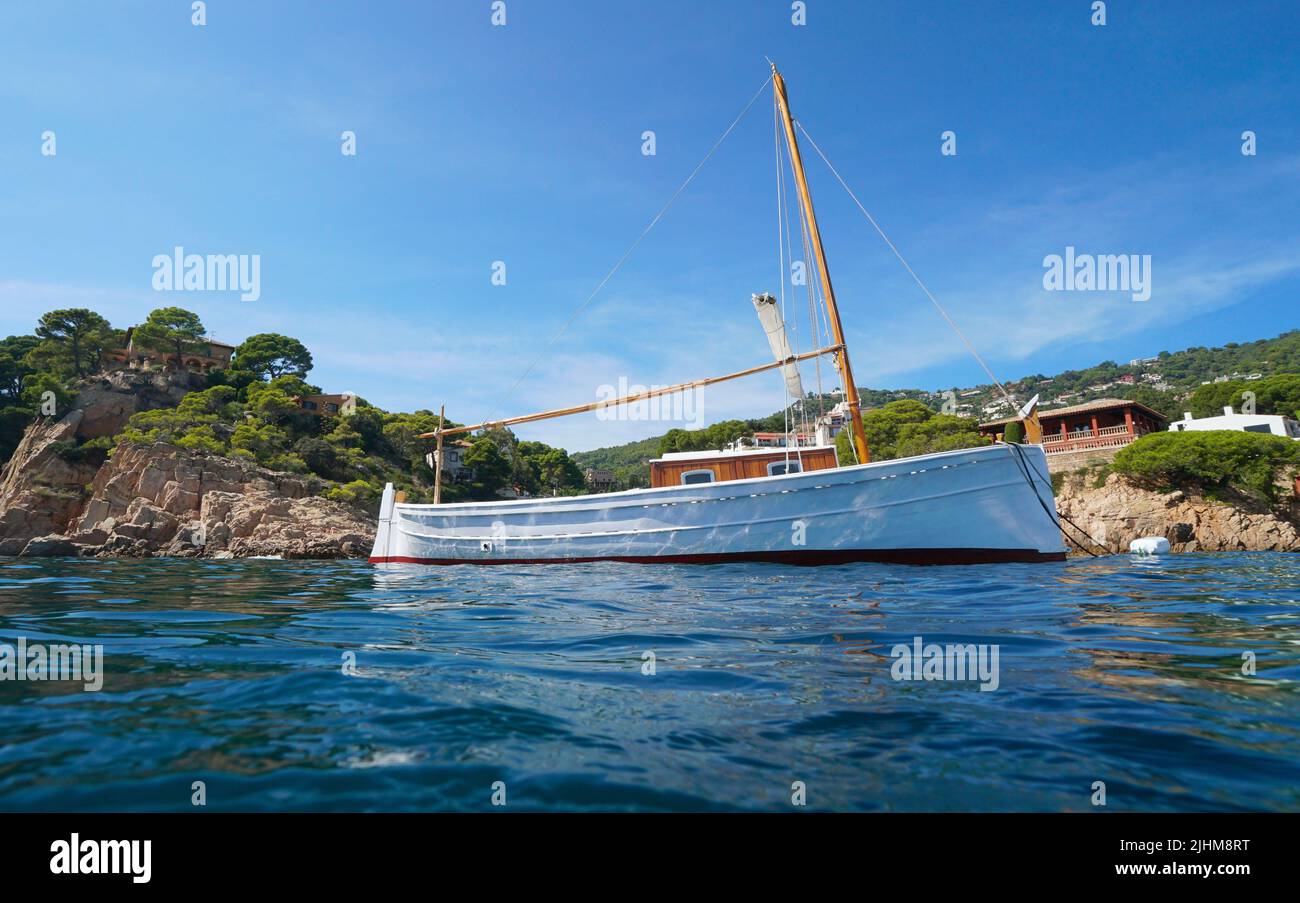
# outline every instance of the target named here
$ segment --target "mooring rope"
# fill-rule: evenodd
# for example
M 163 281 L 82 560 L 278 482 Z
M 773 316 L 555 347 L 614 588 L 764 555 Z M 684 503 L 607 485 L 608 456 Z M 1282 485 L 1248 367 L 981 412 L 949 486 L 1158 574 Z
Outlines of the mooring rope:
M 1063 514 L 1058 510 L 1054 519 L 1052 512 L 1043 501 L 1039 494 L 1027 463 L 1024 459 L 1024 451 L 1019 443 L 1003 443 L 1014 450 L 1018 464 L 1037 502 L 1052 522 L 1060 531 L 1062 536 L 1081 550 L 1093 557 L 1101 557 L 1070 535 L 1061 525 L 1062 520 L 1068 523 L 1081 535 L 1087 539 L 1104 552 L 1109 554 L 1109 549 L 1099 542 L 1067 516 Z

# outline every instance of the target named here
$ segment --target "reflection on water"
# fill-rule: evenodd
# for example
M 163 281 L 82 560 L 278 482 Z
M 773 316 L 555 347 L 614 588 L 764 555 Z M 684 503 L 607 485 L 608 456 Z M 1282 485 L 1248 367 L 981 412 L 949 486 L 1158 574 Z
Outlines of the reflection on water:
M 493 781 L 506 781 L 510 809 L 786 809 L 793 780 L 806 783 L 810 809 L 1089 809 L 1092 781 L 1106 781 L 1108 809 L 1294 809 L 1300 806 L 1300 558 L 1263 552 L 955 568 L 587 565 L 534 568 L 375 568 L 361 562 L 0 560 L 0 643 L 102 643 L 105 689 L 85 694 L 76 683 L 0 681 L 0 809 L 189 809 L 192 781 L 206 782 L 209 809 L 488 809 Z M 928 643 L 998 644 L 1000 689 L 982 693 L 972 684 L 892 681 L 890 649 L 919 635 Z M 1257 674 L 1242 674 L 1243 653 L 1254 653 Z

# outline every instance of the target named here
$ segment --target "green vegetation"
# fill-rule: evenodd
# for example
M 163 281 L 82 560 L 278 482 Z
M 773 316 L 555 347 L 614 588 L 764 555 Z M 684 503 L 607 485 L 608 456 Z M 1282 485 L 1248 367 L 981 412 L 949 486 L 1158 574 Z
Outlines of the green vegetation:
M 1153 360 L 1132 364 L 1119 364 L 1107 361 L 1090 368 L 1063 372 L 1051 378 L 1050 389 L 1053 394 L 1085 391 L 1088 386 L 1106 382 L 1112 382 L 1125 375 L 1138 375 L 1145 372 L 1159 373 L 1164 382 L 1183 391 L 1193 389 L 1205 381 L 1237 372 L 1271 374 L 1300 372 L 1300 330 L 1294 330 L 1272 338 L 1244 344 L 1230 343 L 1218 348 L 1196 347 L 1176 352 L 1161 352 Z M 1049 378 L 1039 373 L 1021 382 L 1043 382 Z
M 751 435 L 758 427 L 753 425 L 754 421 L 736 420 L 728 420 L 697 430 L 672 429 L 660 440 L 658 450 L 660 455 L 667 453 L 716 449 L 721 449 L 744 436 Z
M 173 355 L 178 362 L 186 356 L 206 352 L 206 345 L 203 340 L 206 332 L 198 316 L 192 312 L 176 307 L 155 309 L 147 317 L 144 323 L 137 327 L 133 335 L 134 342 L 146 348 Z
M 27 355 L 30 366 L 56 376 L 83 378 L 96 369 L 102 353 L 116 338 L 110 323 L 98 314 L 86 309 L 75 308 L 52 311 L 42 316 L 35 330 L 37 344 Z
M 589 467 L 612 470 L 619 486 L 623 488 L 645 487 L 649 485 L 647 461 L 658 456 L 662 436 L 647 439 L 616 446 L 576 453 L 572 456 L 575 463 L 582 468 Z
M 987 445 L 991 441 L 978 433 L 978 423 L 974 419 L 945 414 L 938 414 L 921 402 L 913 400 L 899 400 L 863 414 L 863 422 L 872 459 L 877 461 Z M 848 459 L 841 457 L 842 461 L 853 460 L 851 455 Z M 847 430 L 840 434 L 846 437 Z
M 235 350 L 235 365 L 239 370 L 272 380 L 286 375 L 303 377 L 313 368 L 312 355 L 299 340 L 278 334 L 271 333 L 250 336 Z
M 105 339 L 98 324 L 82 316 L 82 311 L 54 311 L 43 317 L 37 335 L 11 336 L 0 342 L 0 460 L 7 461 L 18 444 L 26 427 L 41 410 L 47 398 L 52 398 L 57 405 L 66 405 L 71 399 L 69 385 L 78 370 L 87 368 L 88 347 L 95 347 Z
M 1005 425 L 1003 436 L 1005 442 L 1010 443 L 1022 443 L 1024 440 L 1024 430 L 1021 421 L 1011 421 Z
M 1156 411 L 1169 420 L 1180 419 L 1184 404 L 1179 399 L 1183 393 L 1172 390 L 1161 391 L 1146 385 L 1119 387 L 1111 393 L 1114 397 L 1138 402 Z
M 166 442 L 191 451 L 246 459 L 271 469 L 319 476 L 331 483 L 324 496 L 363 506 L 376 507 L 384 483 L 391 481 L 413 501 L 431 501 L 435 475 L 424 459 L 432 444 L 418 436 L 439 426 L 434 412 L 388 413 L 358 398 L 355 413 L 342 417 L 317 417 L 301 409 L 293 397 L 322 392 L 305 381 L 313 365 L 311 353 L 298 339 L 278 334 L 258 334 L 239 345 L 230 370 L 209 372 L 207 388 L 187 394 L 176 407 L 137 413 L 117 435 L 81 443 L 61 442 L 54 451 L 68 461 L 98 463 L 122 440 L 142 444 Z M 74 398 L 75 381 L 100 371 L 105 351 L 123 344 L 126 336 L 93 311 L 71 308 L 44 315 L 33 336 L 12 336 L 0 342 L 0 452 L 7 461 L 32 418 L 40 413 L 45 391 L 53 393 L 57 411 L 65 411 Z M 530 494 L 576 494 L 584 489 L 583 473 L 564 450 L 518 439 L 506 429 L 478 435 L 464 457 L 473 474 L 468 482 L 443 481 L 444 500 L 494 498 L 504 488 Z M 205 328 L 196 313 L 169 306 L 152 312 L 133 334 L 136 345 L 179 358 L 208 352 Z
M 1218 348 L 1196 347 L 1173 353 L 1161 352 L 1155 364 L 1168 382 L 1176 386 L 1191 388 L 1206 380 L 1223 374 L 1260 372 L 1265 375 L 1285 373 L 1300 373 L 1300 330 L 1294 330 L 1273 338 L 1247 343 L 1230 343 Z
M 1281 374 L 1252 381 L 1235 380 L 1200 386 L 1187 401 L 1184 410 L 1191 411 L 1195 417 L 1221 416 L 1225 407 L 1230 406 L 1240 412 L 1245 399 L 1245 392 L 1254 393 L 1256 414 L 1276 414 L 1300 418 L 1300 374 Z
M 431 443 L 417 437 L 438 427 L 438 416 L 427 409 L 411 413 L 388 413 L 358 398 L 355 413 L 340 417 L 316 417 L 298 408 L 291 397 L 320 392 L 296 375 L 284 375 L 265 381 L 256 379 L 239 388 L 222 383 L 186 396 L 177 407 L 135 414 L 115 441 L 124 440 L 140 444 L 166 442 L 194 451 L 245 459 L 275 470 L 316 475 L 337 484 L 323 492 L 325 498 L 375 508 L 386 482 L 392 482 L 414 502 L 432 501 L 435 475 L 424 459 Z M 521 442 L 506 429 L 478 435 L 463 459 L 474 475 L 469 483 L 444 482 L 442 496 L 445 501 L 495 498 L 497 490 L 511 488 L 530 494 L 574 494 L 583 488 L 583 474 L 564 451 L 535 442 Z M 243 382 L 236 371 L 234 382 Z
M 1143 485 L 1162 490 L 1187 486 L 1198 488 L 1212 495 L 1234 490 L 1268 502 L 1277 502 L 1279 483 L 1294 478 L 1300 467 L 1300 442 L 1278 436 L 1234 431 L 1158 432 L 1145 436 L 1120 451 L 1111 465 L 1112 469 Z

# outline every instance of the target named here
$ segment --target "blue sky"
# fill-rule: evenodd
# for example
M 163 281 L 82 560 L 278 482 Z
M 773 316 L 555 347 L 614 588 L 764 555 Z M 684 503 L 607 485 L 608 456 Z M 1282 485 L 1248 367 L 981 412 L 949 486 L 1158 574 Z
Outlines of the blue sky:
M 511 386 L 768 77 L 766 54 L 785 72 L 794 112 L 1003 378 L 1272 335 L 1296 326 L 1300 284 L 1300 8 L 1293 2 L 1109 2 L 1105 27 L 1090 25 L 1090 2 L 807 2 L 807 25 L 792 25 L 790 2 L 506 0 L 507 25 L 493 27 L 489 0 L 429 2 L 208 2 L 206 26 L 191 26 L 189 1 L 7 4 L 0 12 L 0 331 L 28 332 L 45 309 L 88 305 L 125 327 L 160 305 L 195 309 L 216 337 L 235 342 L 256 331 L 297 335 L 316 355 L 313 381 L 396 411 L 445 405 L 462 422 L 595 399 L 602 384 L 667 384 L 743 368 L 770 359 L 748 295 L 779 290 L 771 98 L 766 92 L 634 255 L 516 390 Z M 983 381 L 982 373 L 810 150 L 805 158 L 860 385 L 935 389 Z M 1046 293 L 1042 258 L 1070 245 L 1089 253 L 1152 255 L 1153 297 L 1139 304 L 1123 293 Z M 178 245 L 193 253 L 261 255 L 261 299 L 242 303 L 234 293 L 155 293 L 151 260 Z M 588 415 L 522 428 L 518 432 L 576 450 L 653 435 L 674 424 L 600 421 Z M 703 419 L 766 415 L 784 403 L 779 377 L 768 374 L 707 391 Z M 940 155 L 942 131 L 957 133 L 957 156 Z M 1258 155 L 1242 156 L 1241 132 L 1257 132 Z M 342 131 L 357 133 L 357 156 L 339 153 Z M 44 131 L 56 132 L 57 156 L 40 154 Z M 643 131 L 656 132 L 656 155 L 641 154 Z M 506 262 L 506 286 L 490 283 L 496 260 Z

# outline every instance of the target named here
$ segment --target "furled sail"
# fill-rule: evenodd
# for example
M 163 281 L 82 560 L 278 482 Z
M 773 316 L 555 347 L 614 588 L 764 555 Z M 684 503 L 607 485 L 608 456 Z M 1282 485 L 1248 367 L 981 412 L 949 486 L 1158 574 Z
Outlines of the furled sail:
M 765 333 L 777 361 L 785 361 L 794 356 L 787 335 L 781 312 L 776 298 L 766 293 L 752 294 L 752 300 Z M 797 365 L 793 363 L 784 365 L 780 369 L 785 382 L 787 395 L 793 400 L 803 400 L 804 393 Z

